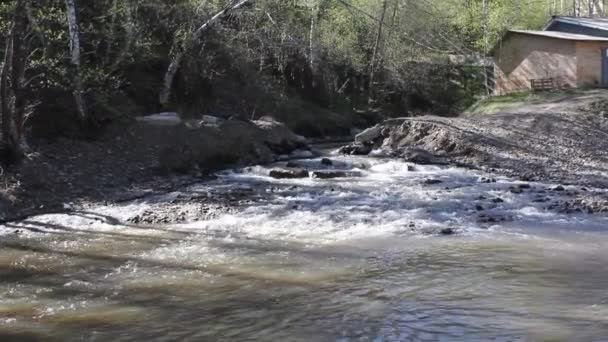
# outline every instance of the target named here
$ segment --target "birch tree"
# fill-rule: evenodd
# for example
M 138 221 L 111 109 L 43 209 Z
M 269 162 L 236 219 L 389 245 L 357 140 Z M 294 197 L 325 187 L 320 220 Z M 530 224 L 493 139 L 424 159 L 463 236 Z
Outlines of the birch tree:
M 81 73 L 81 54 L 80 33 L 77 14 L 76 0 L 65 0 L 66 4 L 70 44 L 69 43 L 70 50 L 71 73 L 74 101 L 75 99 L 76 108 L 81 120 L 84 121 L 88 118 L 86 104 L 84 97 L 84 86 Z
M 17 0 L 14 9 L 12 24 L 5 44 L 4 60 L 0 72 L 0 108 L 2 112 L 2 147 L 5 161 L 17 161 L 25 157 L 26 145 L 24 131 L 27 114 L 27 101 L 25 91 L 25 74 L 29 51 L 29 44 L 27 36 L 30 25 L 27 12 L 28 0 Z
M 369 92 L 368 99 L 370 103 L 373 97 L 374 85 L 374 80 L 377 60 L 380 53 L 381 44 L 383 31 L 388 4 L 388 0 L 383 0 L 382 9 L 380 19 L 378 23 L 378 27 L 374 45 L 371 59 L 369 69 L 369 83 L 368 90 Z

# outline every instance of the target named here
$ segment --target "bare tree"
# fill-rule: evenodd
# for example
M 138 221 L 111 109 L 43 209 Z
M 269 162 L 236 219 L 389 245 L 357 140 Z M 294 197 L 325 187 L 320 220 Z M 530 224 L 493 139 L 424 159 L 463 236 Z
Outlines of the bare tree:
M 81 56 L 80 33 L 77 15 L 77 9 L 75 0 L 66 0 L 67 18 L 69 30 L 70 42 L 71 66 L 73 94 L 79 116 L 83 121 L 87 119 L 87 112 L 86 103 L 84 97 L 84 87 L 81 74 Z
M 374 80 L 376 65 L 380 49 L 382 38 L 382 36 L 388 4 L 388 0 L 384 0 L 383 3 L 381 16 L 378 24 L 378 28 L 375 41 L 371 59 L 369 68 L 369 72 L 368 101 L 372 102 L 371 101 L 373 96 Z
M 179 69 L 185 53 L 188 51 L 192 44 L 200 39 L 205 32 L 211 28 L 213 24 L 233 11 L 242 7 L 246 4 L 256 0 L 233 0 L 230 5 L 227 6 L 208 20 L 195 31 L 193 32 L 191 36 L 181 49 L 178 49 L 169 66 L 166 71 L 164 78 L 163 88 L 160 93 L 159 98 L 160 104 L 164 106 L 168 104 L 171 94 L 174 79 Z
M 484 59 L 488 55 L 489 51 L 489 11 L 488 0 L 483 0 L 482 4 L 483 8 L 482 7 L 483 23 L 483 53 Z M 489 96 L 491 92 L 490 87 L 487 68 L 484 63 L 484 84 L 486 95 Z
M 28 33 L 30 26 L 28 15 L 28 0 L 17 0 L 14 8 L 12 24 L 6 43 L 3 65 L 0 71 L 0 108 L 2 112 L 2 148 L 4 152 L 4 157 L 10 161 L 22 159 L 25 155 L 26 146 L 24 132 L 25 122 L 27 118 L 27 100 L 25 92 L 25 74 L 29 53 L 29 44 Z

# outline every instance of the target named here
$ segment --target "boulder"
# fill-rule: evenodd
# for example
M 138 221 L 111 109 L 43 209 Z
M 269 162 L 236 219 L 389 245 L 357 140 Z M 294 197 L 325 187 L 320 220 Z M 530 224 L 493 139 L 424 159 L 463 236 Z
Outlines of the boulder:
M 379 138 L 383 137 L 382 136 L 383 127 L 379 125 L 375 126 L 367 129 L 360 133 L 356 135 L 355 140 L 356 143 L 364 143 L 373 142 Z
M 137 117 L 136 121 L 151 125 L 158 126 L 168 126 L 170 127 L 182 125 L 182 121 L 178 114 L 174 112 L 164 112 L 162 113 L 154 114 L 150 115 Z
M 282 169 L 277 169 L 270 170 L 269 175 L 270 177 L 278 179 L 289 179 L 308 178 L 310 173 L 306 170 L 300 168 Z
M 340 148 L 339 152 L 343 154 L 354 155 L 367 155 L 371 153 L 373 149 L 372 146 L 366 144 L 358 143 L 352 143 L 354 144 L 347 145 Z
M 446 161 L 425 150 L 417 148 L 407 148 L 401 153 L 406 161 L 421 165 L 439 164 L 442 165 L 447 164 Z
M 248 165 L 269 163 L 276 159 L 276 155 L 289 154 L 306 145 L 301 139 L 282 124 L 274 120 L 269 119 L 259 120 L 254 122 L 235 119 L 225 119 L 206 116 L 197 124 L 183 124 L 174 126 L 150 124 L 146 121 L 139 120 L 131 129 L 132 133 L 140 141 L 150 147 L 151 152 L 157 150 L 160 165 L 163 170 L 182 172 L 208 172 L 229 167 L 238 167 Z
M 353 177 L 360 177 L 363 175 L 359 172 L 355 171 L 343 171 L 333 170 L 331 171 L 316 171 L 312 172 L 312 178 L 323 179 L 348 178 Z
M 162 168 L 170 171 L 185 172 L 193 170 L 206 171 L 213 171 L 228 167 L 268 163 L 273 160 L 273 152 L 264 142 L 264 133 L 255 126 L 249 122 L 237 120 L 227 120 L 215 127 L 188 128 L 184 125 L 173 127 L 160 127 L 155 130 L 147 129 L 144 133 L 147 141 L 154 140 L 160 145 L 159 162 Z
M 253 124 L 259 128 L 263 133 L 263 142 L 276 153 L 279 154 L 289 154 L 295 150 L 306 146 L 306 139 L 294 133 L 285 125 L 277 121 L 271 117 L 265 116 L 257 120 L 253 121 Z
M 440 230 L 440 234 L 443 235 L 452 235 L 456 233 L 456 231 L 452 228 L 444 228 Z
M 321 164 L 325 166 L 331 166 L 333 165 L 333 161 L 331 159 L 327 158 L 323 158 L 321 161 Z

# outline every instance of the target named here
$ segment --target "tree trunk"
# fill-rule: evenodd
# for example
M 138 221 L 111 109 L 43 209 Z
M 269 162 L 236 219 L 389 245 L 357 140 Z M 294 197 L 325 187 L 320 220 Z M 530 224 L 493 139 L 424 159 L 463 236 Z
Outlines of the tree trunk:
M 12 25 L 9 36 L 7 38 L 6 47 L 3 65 L 0 71 L 0 98 L 2 114 L 2 146 L 6 160 L 8 162 L 21 160 L 25 155 L 24 129 L 26 105 L 26 98 L 24 92 L 24 77 L 27 60 L 27 56 L 28 50 L 25 37 L 27 33 L 29 25 L 26 0 L 18 0 L 15 6 Z
M 369 78 L 368 93 L 368 104 L 372 101 L 374 94 L 374 78 L 375 74 L 376 62 L 379 53 L 382 37 L 382 33 L 388 4 L 388 0 L 383 1 L 382 13 L 378 25 L 378 29 L 375 42 L 371 59 L 370 64 Z
M 28 56 L 29 45 L 26 39 L 26 35 L 29 30 L 29 21 L 27 13 L 26 0 L 20 1 L 15 14 L 15 22 L 12 47 L 13 47 L 11 73 L 11 85 L 14 98 L 13 112 L 14 128 L 16 131 L 16 137 L 19 150 L 24 150 L 24 137 L 25 115 L 27 102 L 24 87 L 24 81 L 26 67 Z
M 71 65 L 72 69 L 71 71 L 73 92 L 74 99 L 76 104 L 76 108 L 81 120 L 84 121 L 87 119 L 87 114 L 86 103 L 84 97 L 84 88 L 81 73 L 81 56 L 80 35 L 77 16 L 77 10 L 75 0 L 66 0 L 67 16 L 70 40 Z
M 318 8 L 318 4 L 313 0 L 313 3 L 311 7 L 310 32 L 309 30 L 309 62 L 311 71 L 314 75 L 315 65 L 315 61 L 314 52 L 315 54 L 314 45 L 314 39 L 315 29 L 317 17 Z
M 0 106 L 2 114 L 2 150 L 5 158 L 12 159 L 12 155 L 14 155 L 16 151 L 16 131 L 14 127 L 13 114 L 11 103 L 9 88 L 9 74 L 11 71 L 10 65 L 11 65 L 13 50 L 13 28 L 6 40 L 5 54 L 2 66 L 0 70 Z
M 110 24 L 110 30 L 109 35 L 107 38 L 107 44 L 104 63 L 106 65 L 110 65 L 111 58 L 113 47 L 113 42 L 115 33 L 115 29 L 116 21 L 118 13 L 118 0 L 113 0 L 112 4 Z
M 231 5 L 228 6 L 216 14 L 196 30 L 193 33 L 190 39 L 186 42 L 184 47 L 178 50 L 172 60 L 164 76 L 163 88 L 160 93 L 159 97 L 159 101 L 162 106 L 166 106 L 168 104 L 171 94 L 174 79 L 180 66 L 185 54 L 193 43 L 200 39 L 203 33 L 207 31 L 217 20 L 227 15 L 232 11 L 240 8 L 249 2 L 253 2 L 256 0 L 240 0 L 238 1 L 232 1 Z
M 488 0 L 483 0 L 482 6 L 483 6 L 482 12 L 483 14 L 483 45 L 484 43 L 483 50 L 483 54 L 484 62 L 483 66 L 484 78 L 484 84 L 486 96 L 490 96 L 490 86 L 489 82 L 487 66 L 485 64 L 485 60 L 489 52 L 489 34 L 488 30 L 489 26 L 489 17 Z

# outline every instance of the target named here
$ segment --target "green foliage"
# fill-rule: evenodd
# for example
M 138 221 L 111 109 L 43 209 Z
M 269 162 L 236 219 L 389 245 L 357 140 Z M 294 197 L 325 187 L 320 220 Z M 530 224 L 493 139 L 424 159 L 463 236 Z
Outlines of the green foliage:
M 482 90 L 481 68 L 450 64 L 448 56 L 484 54 L 508 28 L 538 29 L 548 18 L 552 1 L 488 0 L 488 14 L 486 22 L 482 0 L 403 1 L 399 0 L 258 0 L 222 18 L 198 40 L 193 39 L 193 31 L 232 1 L 220 0 L 77 0 L 78 18 L 81 30 L 83 78 L 94 121 L 102 122 L 122 116 L 160 110 L 157 100 L 166 68 L 179 50 L 185 55 L 176 79 L 171 106 L 189 116 L 212 112 L 249 117 L 252 113 L 285 115 L 290 99 L 304 107 L 338 112 L 347 117 L 355 112 L 380 112 L 387 116 L 420 112 L 453 113 L 468 105 Z M 44 118 L 43 123 L 74 120 L 74 108 L 69 71 L 69 41 L 64 0 L 30 1 L 34 29 L 27 77 L 35 80 L 28 85 L 31 96 L 41 102 L 35 117 Z M 10 26 L 13 1 L 5 1 L 0 4 L 0 35 L 6 37 Z M 387 5 L 385 20 L 380 22 L 384 1 Z M 378 59 L 372 63 L 372 51 L 378 46 Z M 371 72 L 375 75 L 370 85 Z

